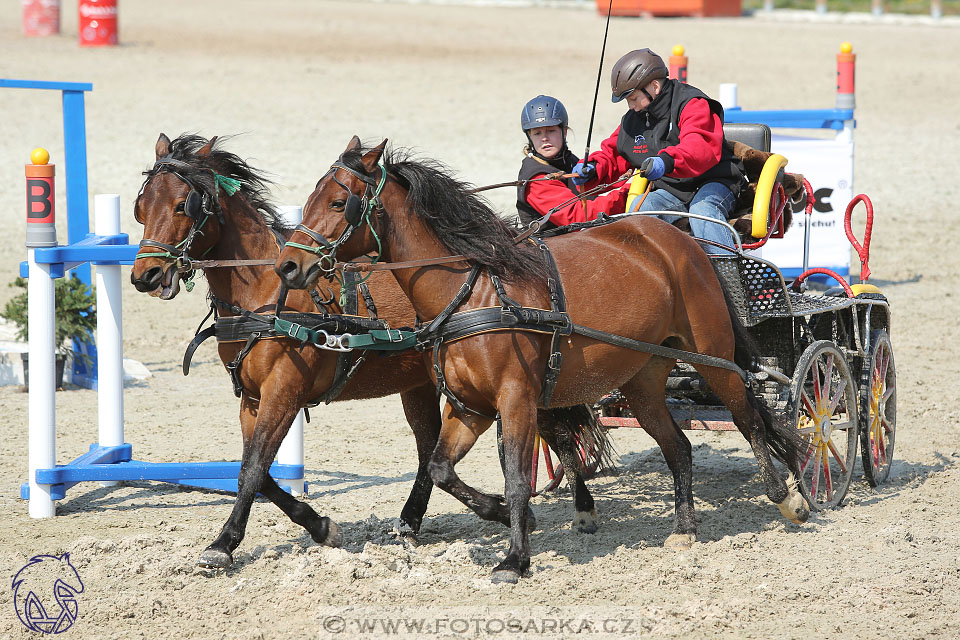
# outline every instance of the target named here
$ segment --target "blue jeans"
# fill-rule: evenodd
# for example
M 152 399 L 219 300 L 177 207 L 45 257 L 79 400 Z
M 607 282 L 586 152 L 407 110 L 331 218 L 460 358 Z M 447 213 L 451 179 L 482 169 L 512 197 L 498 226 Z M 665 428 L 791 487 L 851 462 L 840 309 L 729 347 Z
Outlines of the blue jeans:
M 703 185 L 696 193 L 688 206 L 666 190 L 658 189 L 650 192 L 640 207 L 638 211 L 670 211 L 687 212 L 726 222 L 728 214 L 734 209 L 736 197 L 726 185 L 716 182 L 710 182 Z M 730 247 L 734 241 L 727 226 L 695 218 L 689 218 L 691 230 L 694 237 L 712 241 Z M 728 252 L 709 244 L 700 244 L 706 252 L 712 254 L 728 254 Z M 676 221 L 681 216 L 659 215 L 658 217 L 669 223 Z

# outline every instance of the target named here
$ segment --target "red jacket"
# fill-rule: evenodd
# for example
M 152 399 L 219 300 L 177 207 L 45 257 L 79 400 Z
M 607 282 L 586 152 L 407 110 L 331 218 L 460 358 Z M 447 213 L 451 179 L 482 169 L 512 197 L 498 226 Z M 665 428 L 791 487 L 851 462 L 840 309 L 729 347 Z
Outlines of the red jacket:
M 707 101 L 701 98 L 690 99 L 679 115 L 679 144 L 665 148 L 658 155 L 665 161 L 666 175 L 679 178 L 685 178 L 699 176 L 716 165 L 721 157 L 723 138 L 723 127 L 719 116 L 711 112 Z M 609 182 L 632 168 L 629 162 L 617 153 L 617 142 L 620 126 L 601 145 L 601 149 L 590 155 L 590 160 L 597 163 L 597 179 L 586 184 L 588 188 L 597 184 Z
M 601 212 L 611 215 L 624 213 L 630 183 L 625 183 L 621 187 L 597 196 L 594 200 L 586 200 L 586 212 L 581 200 L 575 200 L 553 213 L 550 219 L 551 224 L 559 226 L 580 222 L 595 220 Z M 526 201 L 543 216 L 551 209 L 574 197 L 569 188 L 561 180 L 545 180 L 529 183 L 526 187 Z

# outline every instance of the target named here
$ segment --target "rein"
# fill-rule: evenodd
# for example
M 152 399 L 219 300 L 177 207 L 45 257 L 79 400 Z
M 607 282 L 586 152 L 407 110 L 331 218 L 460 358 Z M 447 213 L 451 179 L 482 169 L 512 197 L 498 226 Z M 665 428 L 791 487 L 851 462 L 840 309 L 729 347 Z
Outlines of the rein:
M 379 262 L 379 237 L 378 240 L 378 257 L 372 262 L 333 262 L 329 271 L 340 270 L 348 272 L 366 272 L 396 270 L 462 262 L 472 260 L 465 255 L 457 255 L 389 263 Z M 625 173 L 613 182 L 599 185 L 572 198 L 549 210 L 544 216 L 530 223 L 529 227 L 513 239 L 514 244 L 520 244 L 541 230 L 555 212 L 572 202 L 593 194 L 603 192 L 615 185 L 628 179 L 634 174 L 632 170 Z M 333 244 L 312 230 L 303 226 L 303 231 L 319 242 L 323 242 L 328 247 L 332 249 L 325 257 L 335 254 L 335 250 L 342 244 L 341 240 L 348 230 L 352 233 L 353 226 L 349 224 L 339 239 Z M 538 178 L 491 186 L 473 190 L 475 192 L 498 187 L 514 185 L 540 180 L 557 179 L 568 174 L 557 173 Z M 319 254 L 321 247 L 308 247 L 288 242 L 286 246 L 292 246 Z M 340 166 L 361 179 L 365 178 L 368 185 L 373 181 L 337 163 L 331 169 Z M 377 191 L 378 195 L 386 178 L 382 179 Z M 386 175 L 385 167 L 381 164 L 382 176 Z M 364 217 L 369 227 L 369 217 Z
M 524 186 L 530 183 L 549 180 L 560 180 L 575 177 L 576 174 L 559 172 L 548 174 L 540 177 L 494 184 L 476 188 L 469 190 L 469 193 L 477 193 L 498 188 L 514 186 Z

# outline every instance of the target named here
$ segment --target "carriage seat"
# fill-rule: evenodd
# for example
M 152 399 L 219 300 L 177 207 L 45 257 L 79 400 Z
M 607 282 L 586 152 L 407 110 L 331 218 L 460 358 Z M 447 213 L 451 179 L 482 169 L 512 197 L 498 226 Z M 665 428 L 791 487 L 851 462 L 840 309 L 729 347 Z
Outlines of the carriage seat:
M 806 201 L 802 175 L 785 173 L 786 158 L 770 152 L 772 136 L 770 127 L 764 124 L 744 123 L 725 123 L 724 135 L 734 154 L 742 160 L 747 175 L 748 185 L 740 194 L 734 212 L 728 221 L 748 242 L 750 238 L 764 237 L 766 226 L 761 219 L 755 229 L 753 218 L 755 211 L 769 211 L 769 204 L 778 184 L 782 184 L 786 196 L 790 201 L 783 211 L 783 229 L 788 229 L 792 221 L 793 205 Z
M 802 175 L 786 173 L 783 169 L 787 161 L 784 157 L 770 152 L 772 136 L 771 128 L 764 124 L 742 123 L 728 123 L 723 125 L 725 138 L 733 153 L 743 161 L 749 184 L 741 193 L 729 222 L 741 235 L 746 243 L 755 237 L 762 238 L 767 230 L 764 222 L 767 216 L 763 215 L 754 231 L 754 210 L 768 211 L 771 198 L 778 184 L 783 184 L 785 193 L 791 204 L 802 203 L 805 199 Z M 642 194 L 646 187 L 647 180 L 636 175 L 631 186 L 627 209 L 631 210 L 633 197 Z M 792 205 L 784 208 L 784 231 L 788 228 L 792 219 Z M 674 225 L 689 232 L 689 220 L 681 217 Z M 758 187 L 761 192 L 758 199 Z

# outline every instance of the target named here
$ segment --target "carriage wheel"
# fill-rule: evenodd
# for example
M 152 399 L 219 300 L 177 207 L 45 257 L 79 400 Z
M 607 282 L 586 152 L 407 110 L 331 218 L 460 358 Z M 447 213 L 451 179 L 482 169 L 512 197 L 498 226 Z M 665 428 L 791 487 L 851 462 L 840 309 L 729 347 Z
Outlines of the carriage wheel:
M 888 333 L 884 330 L 877 330 L 871 333 L 871 345 L 868 358 L 864 362 L 862 371 L 860 404 L 861 448 L 864 475 L 872 487 L 877 487 L 888 478 L 893 457 L 896 421 L 896 372 L 891 344 Z
M 844 356 L 831 341 L 822 340 L 813 343 L 803 353 L 795 371 L 791 388 L 790 416 L 810 445 L 801 459 L 800 488 L 813 510 L 821 510 L 839 505 L 849 488 L 856 460 L 858 421 L 856 388 Z

